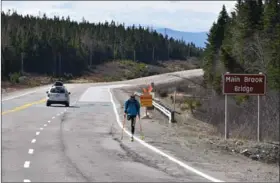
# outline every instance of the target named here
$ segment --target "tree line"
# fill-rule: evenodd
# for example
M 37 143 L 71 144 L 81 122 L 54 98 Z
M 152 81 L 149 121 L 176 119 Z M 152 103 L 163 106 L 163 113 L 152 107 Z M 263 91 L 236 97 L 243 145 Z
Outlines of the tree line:
M 239 73 L 257 73 L 262 72 L 267 75 L 269 89 L 279 91 L 280 87 L 280 0 L 238 0 L 235 6 L 235 10 L 228 14 L 224 5 L 217 19 L 213 24 L 209 32 L 206 47 L 203 58 L 203 62 L 204 78 L 207 84 L 211 85 L 219 94 L 221 91 L 221 76 L 224 72 Z
M 20 15 L 16 12 L 7 11 L 9 12 L 2 12 L 2 45 L 1 49 L 2 67 L 2 76 L 8 76 L 10 73 L 23 71 L 27 72 L 52 75 L 61 75 L 64 73 L 70 73 L 73 75 L 80 75 L 86 70 L 95 65 L 114 60 L 127 59 L 151 64 L 155 64 L 157 61 L 176 60 L 185 60 L 190 57 L 200 57 L 204 49 L 196 47 L 194 43 L 186 43 L 182 40 L 176 40 L 160 34 L 148 28 L 133 26 L 126 28 L 124 24 L 119 24 L 114 22 L 96 23 L 90 23 L 84 20 L 80 23 L 70 20 L 70 17 L 59 17 L 49 18 L 45 16 Z

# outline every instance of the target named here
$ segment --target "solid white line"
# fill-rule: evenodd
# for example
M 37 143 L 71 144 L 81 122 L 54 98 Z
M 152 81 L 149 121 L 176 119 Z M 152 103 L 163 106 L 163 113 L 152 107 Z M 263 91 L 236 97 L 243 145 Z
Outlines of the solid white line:
M 56 117 L 54 116 L 51 118 L 54 119 Z
M 182 162 L 167 154 L 161 151 L 155 147 L 143 141 L 137 137 L 134 137 L 135 141 L 136 140 L 143 145 L 153 151 L 161 155 L 174 162 L 188 170 L 192 172 L 213 182 L 224 182 L 224 181 L 214 178 L 208 175 L 203 173 L 192 167 Z M 114 112 L 116 116 L 117 122 L 122 129 L 122 124 L 116 107 L 116 103 L 114 102 L 113 95 L 109 87 L 108 90 L 108 91 L 110 95 L 111 103 L 112 103 Z M 131 136 L 131 133 L 124 129 L 125 133 Z
M 31 143 L 35 143 L 36 141 L 36 139 L 32 139 Z
M 31 154 L 33 154 L 34 150 L 33 149 L 29 149 L 28 153 Z
M 43 130 L 43 128 L 40 128 L 40 130 Z
M 44 124 L 45 128 L 47 125 L 48 124 Z
M 24 179 L 23 182 L 32 182 L 28 179 Z
M 48 123 L 52 122 L 50 121 L 49 119 Z
M 24 166 L 24 168 L 29 168 L 30 164 L 30 161 L 25 161 Z
M 4 101 L 5 101 L 17 98 L 23 96 L 37 92 L 38 91 L 31 91 L 33 92 L 28 92 L 23 94 L 11 97 L 4 99 L 1 100 Z
M 41 132 L 36 132 L 36 135 L 39 135 L 40 133 Z

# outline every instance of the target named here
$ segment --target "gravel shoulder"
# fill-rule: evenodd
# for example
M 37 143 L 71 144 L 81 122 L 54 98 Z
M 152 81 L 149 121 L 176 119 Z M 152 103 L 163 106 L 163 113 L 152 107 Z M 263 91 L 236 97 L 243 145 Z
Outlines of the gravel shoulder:
M 191 118 L 186 118 L 184 125 L 180 124 L 169 124 L 167 119 L 157 111 L 148 111 L 152 119 L 141 119 L 142 126 L 145 136 L 145 141 L 161 149 L 165 152 L 183 160 L 189 165 L 213 176 L 217 175 L 220 177 L 224 177 L 224 180 L 241 181 L 266 182 L 279 182 L 279 166 L 275 164 L 266 164 L 258 161 L 254 161 L 234 151 L 226 151 L 221 148 L 217 148 L 217 146 L 214 142 L 219 137 L 212 136 L 205 133 L 215 129 L 210 125 Z M 122 103 L 127 99 L 129 94 L 135 91 L 135 89 L 129 88 L 124 88 L 120 89 L 115 89 L 113 93 L 117 100 Z M 214 171 L 216 175 L 212 175 Z

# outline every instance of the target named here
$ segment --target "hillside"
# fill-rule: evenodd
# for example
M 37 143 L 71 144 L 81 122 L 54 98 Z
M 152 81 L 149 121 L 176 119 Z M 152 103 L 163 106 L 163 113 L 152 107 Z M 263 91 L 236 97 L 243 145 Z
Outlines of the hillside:
M 28 72 L 28 73 L 45 74 L 54 77 L 61 77 L 65 75 L 80 76 L 86 72 L 94 70 L 95 66 L 100 65 L 117 60 L 133 60 L 134 62 L 154 65 L 158 65 L 158 61 L 181 60 L 186 60 L 191 57 L 201 57 L 203 50 L 197 47 L 193 44 L 186 44 L 181 41 L 175 40 L 172 38 L 168 39 L 161 35 L 155 32 L 149 32 L 149 30 L 142 27 L 137 28 L 133 26 L 126 29 L 124 25 L 113 22 L 101 24 L 90 23 L 85 20 L 81 23 L 71 21 L 69 17 L 60 17 L 48 18 L 44 15 L 42 18 L 29 15 L 25 16 L 20 15 L 15 12 L 2 13 L 2 51 L 2 78 L 7 79 L 11 73 Z
M 206 46 L 205 44 L 207 37 L 207 32 L 187 32 L 179 31 L 167 28 L 158 28 L 160 29 L 156 29 L 156 33 L 157 32 L 163 35 L 168 35 L 168 36 L 178 40 L 183 40 L 188 43 L 191 42 L 195 44 L 197 46 L 203 48 Z

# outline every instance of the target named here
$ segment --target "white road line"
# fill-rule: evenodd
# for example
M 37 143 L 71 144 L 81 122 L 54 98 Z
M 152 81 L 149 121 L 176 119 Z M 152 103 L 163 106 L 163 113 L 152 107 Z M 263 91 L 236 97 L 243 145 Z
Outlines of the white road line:
M 52 122 L 50 121 L 49 119 L 48 123 Z
M 203 173 L 196 169 L 180 161 L 169 155 L 165 153 L 153 146 L 145 142 L 137 137 L 134 137 L 134 139 L 138 141 L 141 144 L 153 151 L 159 154 L 176 163 L 186 169 L 192 172 L 213 182 L 225 182 L 221 180 L 220 180 Z M 117 109 L 115 101 L 114 103 L 113 95 L 109 87 L 108 90 L 108 91 L 110 95 L 111 103 L 112 103 L 114 112 L 116 116 L 117 122 L 122 129 L 122 125 Z M 131 136 L 131 133 L 124 129 L 125 133 Z
M 44 124 L 45 128 L 47 125 L 48 124 Z
M 24 168 L 29 168 L 30 164 L 30 161 L 25 161 L 24 166 Z
M 29 149 L 28 153 L 31 154 L 33 154 L 34 150 L 35 149 Z
M 17 98 L 23 96 L 37 92 L 38 91 L 31 91 L 33 92 L 28 92 L 23 94 L 11 97 L 4 99 L 1 100 L 4 101 L 5 101 Z
M 40 133 L 41 132 L 36 132 L 36 135 L 39 135 Z
M 36 139 L 32 139 L 31 143 L 35 143 L 36 141 Z
M 23 182 L 32 182 L 28 179 L 24 179 Z
M 54 119 L 56 117 L 54 116 L 51 118 Z
M 59 116 L 61 114 L 59 113 L 56 115 Z
M 40 128 L 40 130 L 43 130 L 43 128 Z

